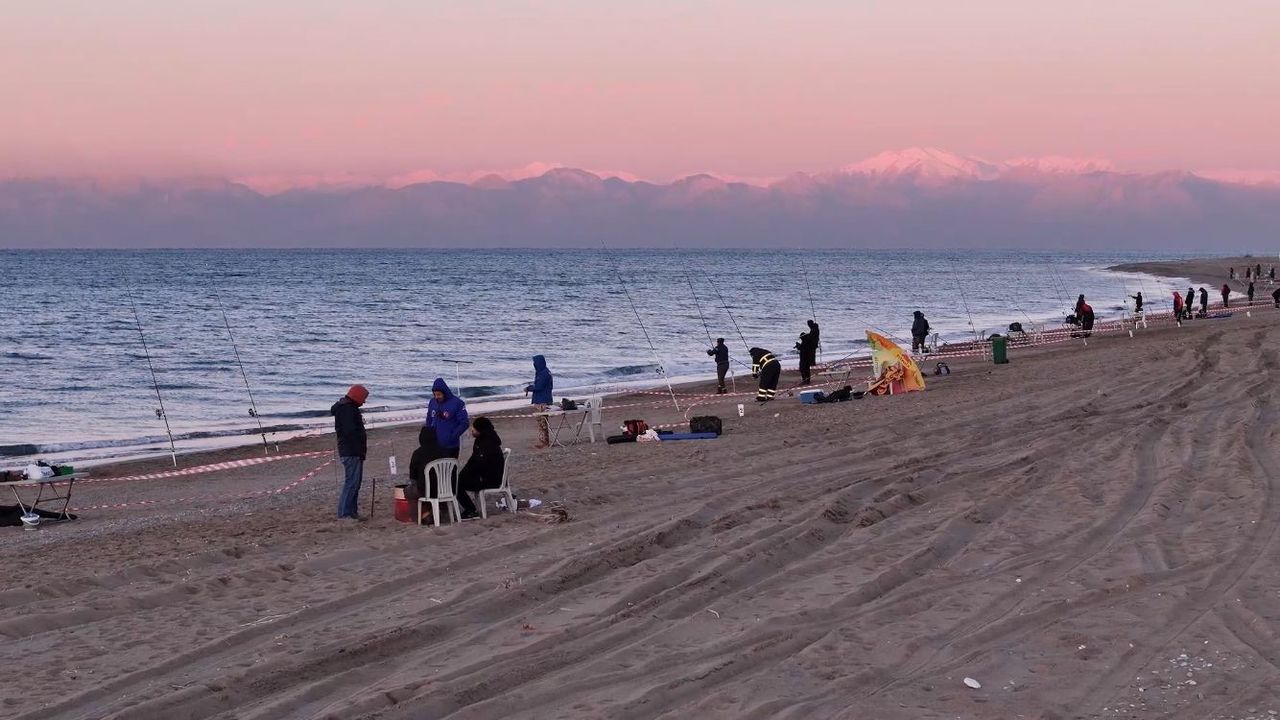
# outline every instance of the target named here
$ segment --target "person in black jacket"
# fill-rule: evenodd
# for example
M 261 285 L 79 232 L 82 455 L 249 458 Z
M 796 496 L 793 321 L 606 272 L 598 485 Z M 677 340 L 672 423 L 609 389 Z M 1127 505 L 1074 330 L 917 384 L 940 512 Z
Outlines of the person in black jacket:
M 816 363 L 817 350 L 820 340 L 820 332 L 818 324 L 813 320 L 807 320 L 809 331 L 800 334 L 799 339 L 795 346 L 799 354 L 799 367 L 802 379 L 802 384 L 811 384 L 811 369 Z
M 370 392 L 362 385 L 357 384 L 352 386 L 342 398 L 331 407 L 331 414 L 334 418 L 338 454 L 344 469 L 344 481 L 338 502 L 337 513 L 339 519 L 358 519 L 357 505 L 359 492 L 362 484 L 363 466 L 367 453 L 367 435 L 360 408 L 367 400 Z
M 752 361 L 752 375 L 759 379 L 758 391 L 756 398 L 757 402 L 766 402 L 774 399 L 781 372 L 781 364 L 770 351 L 753 346 L 749 351 Z
M 422 426 L 419 432 L 419 446 L 411 455 L 409 470 L 410 485 L 407 489 L 406 498 L 412 504 L 422 497 L 435 497 L 437 493 L 436 486 L 436 479 L 434 475 L 428 488 L 425 468 L 433 461 L 444 458 L 457 458 L 457 450 L 450 451 L 440 445 L 436 428 L 429 426 Z
M 463 520 L 478 517 L 478 512 L 470 497 L 469 493 L 500 487 L 505 465 L 505 459 L 500 438 L 491 420 L 485 417 L 478 417 L 472 423 L 471 434 L 473 438 L 473 454 L 459 473 L 459 490 L 457 494 L 458 501 L 463 511 Z
M 1207 290 L 1202 286 L 1199 290 L 1199 296 L 1201 308 L 1201 316 L 1207 317 L 1207 314 L 1209 303 Z
M 1134 311 L 1135 315 L 1143 313 L 1143 297 L 1141 292 L 1139 292 L 1135 295 L 1129 296 L 1135 300 L 1135 307 Z
M 729 368 L 729 352 L 724 338 L 718 338 L 715 346 L 707 350 L 707 356 L 714 357 L 717 371 L 718 390 L 718 394 L 726 394 L 725 378 Z
M 913 314 L 913 322 L 911 330 L 912 336 L 912 353 L 919 351 L 923 353 L 928 353 L 927 340 L 930 329 L 930 325 L 922 312 L 917 310 Z
M 1254 282 L 1249 282 L 1247 289 L 1247 296 L 1250 307 L 1254 302 L 1255 288 Z

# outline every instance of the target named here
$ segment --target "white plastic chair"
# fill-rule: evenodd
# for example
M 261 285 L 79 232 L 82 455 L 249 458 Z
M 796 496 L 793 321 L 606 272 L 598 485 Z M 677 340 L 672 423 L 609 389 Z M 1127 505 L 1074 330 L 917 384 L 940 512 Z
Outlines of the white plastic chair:
M 448 507 L 454 524 L 461 521 L 461 509 L 456 497 L 459 469 L 458 460 L 451 458 L 442 458 L 431 462 L 424 470 L 426 491 L 430 492 L 430 479 L 434 471 L 436 479 L 436 495 L 432 497 L 423 497 L 419 499 L 418 525 L 422 524 L 422 505 L 429 503 L 431 505 L 433 524 L 439 528 L 441 504 Z
M 598 395 L 590 397 L 587 401 L 589 412 L 588 422 L 590 439 L 592 443 L 596 442 L 596 431 L 599 427 L 601 439 L 605 438 L 602 424 L 601 413 L 603 401 L 603 397 Z
M 507 508 L 512 513 L 516 513 L 516 505 L 514 496 L 509 483 L 509 477 L 511 465 L 510 459 L 511 451 L 508 447 L 503 449 L 504 468 L 499 488 L 483 489 L 478 492 L 479 505 L 482 518 L 487 518 L 487 495 L 491 494 L 496 496 L 505 498 Z

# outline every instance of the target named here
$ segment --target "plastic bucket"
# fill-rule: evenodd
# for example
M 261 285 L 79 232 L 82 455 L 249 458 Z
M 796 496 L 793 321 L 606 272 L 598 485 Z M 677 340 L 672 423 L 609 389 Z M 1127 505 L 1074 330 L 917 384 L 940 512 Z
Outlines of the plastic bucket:
M 37 514 L 29 513 L 21 516 L 21 520 L 25 529 L 36 529 L 40 524 L 41 516 Z

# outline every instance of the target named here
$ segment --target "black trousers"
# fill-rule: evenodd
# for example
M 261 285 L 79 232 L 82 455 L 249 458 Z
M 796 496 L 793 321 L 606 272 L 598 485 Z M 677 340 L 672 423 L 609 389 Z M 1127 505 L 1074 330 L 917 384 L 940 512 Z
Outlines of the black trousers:
M 725 379 L 730 366 L 727 362 L 722 364 L 717 364 L 717 375 L 718 387 L 720 391 L 725 391 Z
M 461 469 L 459 476 L 459 490 L 457 496 L 458 502 L 464 513 L 473 514 L 479 512 L 471 499 L 469 493 L 487 489 L 491 489 L 499 487 L 501 483 L 501 477 L 484 477 L 474 466 L 468 465 Z
M 815 362 L 815 358 L 802 353 L 800 356 L 799 367 L 803 383 L 808 385 L 811 381 L 811 369 Z
M 758 389 L 756 400 L 762 402 L 774 399 L 781 372 L 781 364 L 775 360 L 764 366 L 760 371 Z

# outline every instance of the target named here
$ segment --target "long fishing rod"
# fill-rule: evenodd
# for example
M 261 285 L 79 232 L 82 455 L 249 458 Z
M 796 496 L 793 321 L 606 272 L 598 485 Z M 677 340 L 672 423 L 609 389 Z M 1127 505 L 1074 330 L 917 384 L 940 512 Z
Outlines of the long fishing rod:
M 816 311 L 813 296 L 807 274 L 807 268 L 802 266 L 802 274 L 808 297 L 811 308 L 811 315 L 815 324 L 817 324 L 816 315 Z M 817 347 L 818 353 L 818 358 L 820 365 L 822 362 L 822 345 L 820 341 Z
M 142 345 L 147 362 L 159 406 L 155 411 L 157 417 L 163 420 L 171 448 L 171 457 L 174 467 L 178 466 L 176 458 L 176 448 L 173 436 L 164 406 L 158 382 L 141 323 L 135 299 L 130 286 L 127 291 Z
M 750 352 L 750 345 L 746 340 L 737 322 L 714 281 L 704 269 L 703 274 L 713 289 L 721 303 L 721 307 L 725 311 L 748 352 Z
M 968 319 L 970 327 L 977 342 L 981 342 L 981 338 L 976 328 L 962 287 L 958 279 L 958 273 L 953 272 L 953 280 L 955 283 Z M 956 263 L 954 258 L 952 258 L 953 264 L 953 270 Z
M 674 406 L 677 412 L 682 412 L 672 385 L 656 349 L 653 343 L 636 305 L 623 278 L 620 267 L 612 258 L 605 243 L 602 238 L 601 245 L 606 258 L 613 264 L 617 278 L 627 298 L 657 365 L 658 370 L 667 386 Z
M 700 319 L 704 327 L 708 342 L 714 349 L 715 343 L 709 330 L 709 326 L 703 313 L 700 307 L 700 302 L 690 276 L 686 272 L 685 277 L 688 284 Z M 732 369 L 731 364 L 729 370 L 734 394 L 736 392 L 736 375 Z
M 226 311 L 216 287 L 213 292 L 227 331 L 237 364 L 238 364 L 250 403 L 249 413 L 255 420 L 259 429 L 264 449 L 264 455 L 269 455 L 269 445 L 246 372 Z

